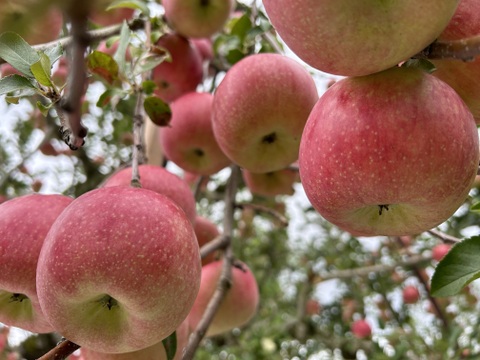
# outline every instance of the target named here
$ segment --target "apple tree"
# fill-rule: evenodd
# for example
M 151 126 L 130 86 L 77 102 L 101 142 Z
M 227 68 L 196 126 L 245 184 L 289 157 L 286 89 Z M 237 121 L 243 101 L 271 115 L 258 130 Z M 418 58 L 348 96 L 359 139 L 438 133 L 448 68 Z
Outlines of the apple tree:
M 479 0 L 408 0 L 396 3 L 340 0 L 123 0 L 111 1 L 0 0 L 0 322 L 0 360 L 7 359 L 145 359 L 472 359 L 480 357 L 478 301 L 480 194 L 478 125 L 480 121 L 480 9 Z

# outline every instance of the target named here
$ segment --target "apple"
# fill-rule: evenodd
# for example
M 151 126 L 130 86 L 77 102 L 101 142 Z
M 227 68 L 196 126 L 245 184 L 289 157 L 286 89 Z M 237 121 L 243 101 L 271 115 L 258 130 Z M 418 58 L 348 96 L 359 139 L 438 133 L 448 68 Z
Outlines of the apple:
M 450 250 L 451 249 L 451 245 L 443 243 L 436 245 L 432 248 L 432 258 L 437 261 L 441 261 L 444 257 Z
M 58 62 L 58 64 L 57 68 L 53 71 L 52 78 L 53 82 L 57 85 L 59 86 L 63 86 L 67 81 L 69 70 L 68 62 L 66 57 L 61 57 Z
M 213 108 L 213 128 L 215 136 L 223 152 L 235 163 L 249 171 L 259 173 L 271 172 L 285 168 L 297 159 L 301 135 L 309 114 L 318 99 L 318 95 L 314 81 L 306 69 L 294 60 L 281 55 L 264 53 L 248 56 L 235 64 L 227 73 L 215 92 Z
M 106 8 L 102 9 L 103 8 L 97 8 L 90 13 L 90 20 L 95 24 L 103 27 L 117 24 L 121 23 L 125 20 L 129 20 L 133 17 L 135 9 L 130 8 L 115 8 L 110 10 L 106 10 Z
M 237 266 L 232 266 L 232 279 L 231 286 L 228 291 L 216 313 L 207 331 L 206 336 L 212 336 L 227 332 L 235 328 L 245 325 L 249 320 L 253 318 L 257 310 L 259 299 L 258 285 L 254 276 L 248 267 L 243 263 L 239 262 Z M 190 328 L 193 332 L 202 318 L 208 304 L 216 289 L 222 270 L 223 264 L 223 260 L 219 260 L 208 264 L 202 267 L 201 283 L 199 292 L 189 315 Z
M 117 40 L 110 44 L 105 41 L 100 42 L 96 50 L 107 54 L 113 57 L 118 49 L 119 45 L 119 41 Z M 125 57 L 127 61 L 131 61 L 132 57 L 130 52 L 128 48 L 126 52 Z
M 16 74 L 18 75 L 22 75 L 22 73 L 16 69 L 11 65 L 7 63 L 3 63 L 5 64 L 0 65 L 0 73 L 2 78 L 5 77 Z
M 333 0 L 303 0 L 293 2 L 289 0 L 263 0 L 266 12 L 277 32 L 294 53 L 311 66 L 327 73 L 348 76 L 366 75 L 387 69 L 411 57 L 433 42 L 447 25 L 457 6 L 459 0 L 407 0 L 396 2 Z
M 302 137 L 299 160 L 300 177 L 307 196 L 314 207 L 326 220 L 355 235 L 366 236 L 384 235 L 391 236 L 414 235 L 430 229 L 447 220 L 465 200 L 476 175 L 479 159 L 477 127 L 470 112 L 464 103 L 450 86 L 417 68 L 396 67 L 383 72 L 362 77 L 347 78 L 339 81 L 326 91 L 312 110 Z
M 211 38 L 196 38 L 192 39 L 191 38 L 191 43 L 196 47 L 203 61 L 208 61 L 213 59 L 214 57 L 214 53 L 213 46 Z
M 201 216 L 197 216 L 195 221 L 194 228 L 198 243 L 200 248 L 207 243 L 211 241 L 220 236 L 220 232 L 216 224 L 215 224 L 207 218 Z M 209 263 L 213 262 L 215 259 L 215 251 L 206 257 L 202 259 L 202 267 Z
M 247 186 L 253 194 L 269 197 L 279 195 L 293 195 L 294 191 L 293 185 L 297 178 L 297 172 L 289 169 L 284 169 L 265 173 L 253 173 L 247 170 L 242 170 L 242 176 Z
M 154 68 L 152 74 L 152 80 L 156 83 L 157 87 L 154 93 L 166 102 L 171 102 L 185 93 L 195 91 L 198 85 L 203 80 L 203 72 L 202 59 L 198 50 L 191 44 L 189 40 L 177 34 L 169 33 L 161 36 L 155 45 L 166 50 L 170 53 L 171 60 L 166 60 Z
M 183 176 L 183 180 L 192 188 L 194 188 L 202 176 L 203 175 L 201 175 L 186 171 L 184 171 Z M 201 190 L 203 191 L 207 190 L 207 186 L 210 179 L 210 177 L 206 176 L 205 176 L 201 182 L 200 187 Z
M 472 112 L 477 123 L 480 124 L 480 55 L 470 61 L 453 60 L 453 59 L 432 60 L 436 68 L 433 75 L 444 81 L 456 90 L 465 102 Z M 476 0 L 462 0 L 449 24 L 440 35 L 438 40 L 443 41 L 453 41 L 480 35 L 480 2 Z
M 201 268 L 199 250 L 192 224 L 178 205 L 165 196 L 146 189 L 122 186 L 100 188 L 88 192 L 75 199 L 62 213 L 53 224 L 45 240 L 39 257 L 37 271 L 37 291 L 40 304 L 48 321 L 61 334 L 76 344 L 99 352 L 112 353 L 131 352 L 154 345 L 171 334 L 186 318 L 199 291 Z
M 165 11 L 165 16 L 168 23 L 176 32 L 190 38 L 196 38 L 209 37 L 222 30 L 232 11 L 234 6 L 234 0 L 161 0 Z
M 45 318 L 37 297 L 36 282 L 36 272 L 38 256 L 45 238 L 51 226 L 58 216 L 73 200 L 69 197 L 61 195 L 49 195 L 31 194 L 12 199 L 0 204 L 0 322 L 34 332 L 41 333 L 52 332 L 54 329 Z
M 97 352 L 87 348 L 82 348 L 80 360 L 167 360 L 167 355 L 163 343 L 160 341 L 152 346 L 132 352 L 124 353 L 107 353 Z M 181 360 L 183 350 L 188 342 L 189 331 L 188 322 L 185 320 L 176 330 L 177 349 L 173 360 Z
M 172 116 L 169 127 L 162 127 L 160 130 L 160 142 L 167 158 L 184 170 L 202 175 L 211 175 L 216 173 L 229 165 L 230 161 L 221 150 L 214 135 L 212 127 L 212 111 L 213 95 L 209 93 L 202 93 L 192 92 L 182 96 L 171 104 Z
M 317 315 L 320 313 L 321 307 L 320 303 L 317 300 L 313 299 L 308 299 L 306 303 L 306 314 L 309 315 Z
M 360 319 L 353 322 L 351 326 L 351 330 L 353 334 L 355 337 L 360 339 L 369 338 L 371 335 L 372 331 L 371 327 L 368 322 L 364 319 Z
M 188 184 L 179 177 L 162 167 L 153 165 L 142 164 L 138 167 L 142 188 L 150 190 L 166 196 L 176 203 L 182 209 L 193 224 L 196 218 L 196 203 Z M 129 186 L 132 178 L 132 167 L 127 167 L 113 174 L 107 179 L 103 185 L 105 187 L 122 186 Z
M 406 304 L 412 304 L 416 303 L 419 299 L 420 295 L 419 291 L 417 287 L 412 285 L 408 285 L 402 290 L 402 294 L 403 302 Z

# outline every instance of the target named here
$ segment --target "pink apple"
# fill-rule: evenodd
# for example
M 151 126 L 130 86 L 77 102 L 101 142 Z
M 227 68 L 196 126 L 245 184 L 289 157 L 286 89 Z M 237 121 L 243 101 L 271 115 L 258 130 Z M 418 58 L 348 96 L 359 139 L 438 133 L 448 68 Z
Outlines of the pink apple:
M 405 68 L 393 68 L 386 71 L 368 76 L 343 79 L 332 86 L 321 98 L 312 111 L 302 137 L 299 162 L 302 184 L 311 203 L 324 218 L 352 234 L 366 236 L 383 235 L 396 236 L 417 234 L 430 229 L 447 220 L 465 200 L 476 175 L 479 158 L 477 129 L 471 113 L 453 89 L 441 81 L 419 69 Z
M 308 299 L 306 303 L 306 314 L 309 315 L 317 315 L 319 314 L 321 310 L 321 306 L 320 304 L 317 300 L 313 299 Z
M 183 95 L 171 104 L 172 117 L 169 127 L 164 127 L 160 129 L 160 140 L 166 157 L 178 166 L 184 170 L 202 175 L 211 175 L 216 173 L 230 164 L 230 160 L 226 157 L 218 145 L 212 130 L 212 111 L 213 95 L 209 93 L 199 93 L 194 92 Z
M 156 95 L 163 99 L 164 101 L 171 102 L 185 93 L 195 91 L 203 78 L 202 58 L 198 50 L 191 44 L 189 40 L 177 34 L 170 33 L 161 36 L 156 45 L 168 51 L 171 57 L 170 61 L 166 60 L 154 68 L 152 75 L 152 80 L 157 84 Z
M 420 295 L 419 291 L 417 287 L 412 285 L 405 286 L 402 292 L 403 302 L 406 304 L 412 304 L 416 303 L 419 299 Z
M 196 47 L 203 61 L 208 61 L 214 58 L 214 53 L 213 46 L 211 38 L 200 38 L 196 39 L 191 39 L 191 43 Z
M 371 1 L 329 0 L 302 0 L 293 2 L 289 0 L 264 0 L 263 4 L 270 19 L 277 32 L 294 53 L 311 66 L 328 73 L 349 76 L 367 75 L 387 69 L 411 57 L 433 42 L 447 25 L 457 6 L 459 0 L 411 0 L 383 3 Z
M 243 326 L 255 316 L 257 310 L 259 299 L 258 285 L 254 276 L 248 267 L 243 263 L 239 263 L 238 267 L 232 266 L 232 284 L 221 304 L 207 332 L 206 336 L 212 336 L 227 332 L 234 328 Z M 222 270 L 223 261 L 219 260 L 208 264 L 202 268 L 202 272 L 200 290 L 196 299 L 193 307 L 189 315 L 190 327 L 192 331 L 196 328 L 204 313 L 208 304 L 216 289 Z
M 44 333 L 53 331 L 54 329 L 45 318 L 37 297 L 36 284 L 36 276 L 37 260 L 45 238 L 53 223 L 59 215 L 73 199 L 62 195 L 45 195 L 34 194 L 18 197 L 0 204 L 0 322 L 34 332 Z
M 309 73 L 297 62 L 287 57 L 276 54 L 255 54 L 247 57 L 238 62 L 229 70 L 214 94 L 213 115 L 213 127 L 215 136 L 224 153 L 235 163 L 249 171 L 259 173 L 271 172 L 285 168 L 297 159 L 301 135 L 308 116 L 318 98 L 315 84 Z
M 16 74 L 18 75 L 22 75 L 21 72 L 16 69 L 11 65 L 7 63 L 3 63 L 5 64 L 0 65 L 0 73 L 2 78 L 7 76 Z
M 234 7 L 234 0 L 162 0 L 165 12 L 165 16 L 170 26 L 176 31 L 184 36 L 191 38 L 196 38 L 209 37 L 222 30 Z
M 293 185 L 297 178 L 297 172 L 289 169 L 284 169 L 265 173 L 253 173 L 247 170 L 243 170 L 242 175 L 246 185 L 253 194 L 269 197 L 279 195 L 292 195 L 294 191 Z
M 176 175 L 170 172 L 164 168 L 159 166 L 143 164 L 139 166 L 140 181 L 143 188 L 157 192 L 168 197 L 176 203 L 185 213 L 192 223 L 195 223 L 196 213 L 196 204 L 192 192 L 186 182 Z M 130 186 L 132 175 L 132 168 L 128 167 L 116 172 L 107 179 L 104 184 L 105 187 L 122 186 Z
M 100 42 L 96 50 L 107 54 L 113 57 L 118 49 L 119 43 L 119 41 L 116 41 L 110 44 L 105 41 L 101 41 L 103 42 Z M 130 61 L 132 58 L 131 54 L 128 48 L 126 52 L 125 57 L 127 61 Z
M 480 124 L 480 56 L 478 56 L 470 61 L 452 60 L 432 60 L 437 70 L 432 74 L 446 82 L 455 89 L 465 102 L 472 112 L 477 123 Z M 476 0 L 461 0 L 455 14 L 446 28 L 439 37 L 439 41 L 453 41 L 480 35 L 480 2 Z
M 444 257 L 450 250 L 451 249 L 451 245 L 443 243 L 437 245 L 432 248 L 432 258 L 437 261 L 441 261 Z
M 124 353 L 118 353 L 114 354 L 97 352 L 90 349 L 84 348 L 81 349 L 81 356 L 80 360 L 167 360 L 167 355 L 163 343 L 160 341 L 152 346 L 132 352 Z M 183 350 L 188 342 L 189 330 L 188 321 L 185 320 L 176 330 L 177 344 L 177 348 L 175 356 L 172 360 L 181 360 Z
M 192 306 L 199 289 L 201 268 L 198 245 L 192 225 L 182 210 L 167 197 L 146 189 L 123 186 L 96 189 L 86 193 L 74 200 L 56 220 L 46 238 L 38 260 L 37 275 L 37 287 L 38 297 L 46 318 L 58 332 L 76 344 L 100 352 L 114 353 L 131 352 L 154 345 L 172 333 L 186 318 Z
M 220 232 L 216 224 L 207 218 L 201 216 L 197 216 L 195 222 L 194 229 L 197 239 L 200 248 L 207 243 L 213 240 L 219 236 Z M 209 263 L 213 262 L 215 259 L 215 253 L 211 253 L 206 257 L 202 260 L 202 265 L 204 266 Z
M 351 330 L 353 334 L 356 338 L 362 339 L 367 338 L 371 336 L 372 331 L 371 327 L 367 321 L 363 319 L 359 319 L 361 320 L 354 321 L 351 326 Z

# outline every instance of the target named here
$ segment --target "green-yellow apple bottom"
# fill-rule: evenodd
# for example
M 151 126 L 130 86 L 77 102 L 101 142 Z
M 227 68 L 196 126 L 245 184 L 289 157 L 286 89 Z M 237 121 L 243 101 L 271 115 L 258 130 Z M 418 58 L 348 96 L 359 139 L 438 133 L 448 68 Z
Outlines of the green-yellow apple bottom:
M 17 197 L 0 204 L 0 322 L 11 326 L 15 326 L 32 332 L 43 333 L 51 332 L 55 330 L 45 318 L 37 297 L 36 284 L 36 272 L 38 259 L 44 240 L 54 221 L 73 199 L 62 195 L 31 194 Z
M 199 289 L 201 268 L 199 250 L 192 225 L 182 210 L 167 197 L 147 189 L 119 186 L 97 189 L 86 193 L 73 201 L 56 220 L 46 238 L 39 257 L 37 272 L 37 290 L 40 303 L 46 318 L 58 332 L 73 342 L 99 352 L 115 353 L 130 352 L 151 346 L 170 335 L 186 318 L 192 306 Z
M 253 194 L 268 197 L 272 197 L 278 195 L 293 195 L 294 191 L 293 185 L 297 179 L 297 172 L 290 169 L 282 169 L 276 171 L 265 173 L 253 173 L 247 170 L 242 170 L 242 176 L 246 185 Z
M 259 173 L 271 172 L 285 168 L 298 159 L 298 153 L 301 135 L 310 112 L 318 99 L 318 93 L 314 82 L 308 71 L 293 59 L 277 54 L 255 54 L 242 59 L 229 70 L 214 94 L 213 111 L 213 130 L 219 146 L 232 161 L 248 171 Z
M 479 163 L 478 132 L 472 115 L 464 103 L 450 86 L 419 69 L 393 68 L 386 71 L 368 76 L 343 79 L 331 87 L 320 99 L 312 111 L 305 128 L 300 149 L 299 167 L 302 184 L 311 203 L 324 218 L 341 228 L 355 235 L 371 236 L 380 235 L 396 236 L 417 234 L 430 229 L 447 220 L 465 200 L 475 178 Z
M 387 69 L 411 57 L 422 50 L 435 40 L 446 26 L 453 15 L 459 0 L 406 0 L 400 1 L 352 0 L 263 0 L 268 17 L 280 36 L 295 54 L 312 67 L 331 74 L 350 76 L 366 75 Z

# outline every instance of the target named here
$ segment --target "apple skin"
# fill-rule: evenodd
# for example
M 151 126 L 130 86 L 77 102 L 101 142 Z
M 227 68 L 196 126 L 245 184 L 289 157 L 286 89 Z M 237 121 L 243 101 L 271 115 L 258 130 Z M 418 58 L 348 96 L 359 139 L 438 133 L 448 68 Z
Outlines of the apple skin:
M 197 86 L 203 79 L 203 73 L 202 58 L 197 48 L 194 47 L 189 40 L 178 34 L 169 33 L 161 36 L 157 42 L 156 45 L 165 49 L 170 53 L 171 61 L 164 61 L 153 69 L 152 76 L 152 80 L 158 85 L 154 93 L 165 101 L 170 103 L 182 95 L 196 90 Z
M 193 225 L 197 216 L 195 198 L 187 183 L 179 177 L 162 167 L 153 165 L 142 164 L 138 166 L 142 188 L 150 190 L 166 196 L 176 203 L 185 213 Z M 130 186 L 132 175 L 132 168 L 128 167 L 117 172 L 110 176 L 104 183 L 103 187 L 124 186 Z
M 196 47 L 201 57 L 204 62 L 207 61 L 212 60 L 214 57 L 214 51 L 212 42 L 211 38 L 200 38 L 196 39 L 191 39 L 191 43 Z
M 372 331 L 371 327 L 367 321 L 363 319 L 361 319 L 353 322 L 351 326 L 351 330 L 353 334 L 355 337 L 360 339 L 369 338 L 371 335 Z
M 318 93 L 314 82 L 307 70 L 294 60 L 278 54 L 255 54 L 247 57 L 236 63 L 228 72 L 218 87 L 214 96 L 213 113 L 213 128 L 215 136 L 223 152 L 235 163 L 247 170 L 257 173 L 264 173 L 283 169 L 298 159 L 298 150 L 303 129 L 309 114 L 318 99 Z
M 169 25 L 178 33 L 190 38 L 196 38 L 209 37 L 222 30 L 232 11 L 234 6 L 234 0 L 162 0 L 165 12 L 165 16 Z
M 53 195 L 31 194 L 11 199 L 1 204 L 0 207 L 0 322 L 34 332 L 45 333 L 54 331 L 54 329 L 45 318 L 37 297 L 36 284 L 36 276 L 37 260 L 45 238 L 53 223 L 62 211 L 72 202 L 72 198 L 61 195 Z M 28 298 L 19 301 L 12 301 L 14 294 L 22 294 Z
M 108 11 L 105 9 L 96 9 L 91 12 L 90 16 L 90 20 L 95 24 L 99 26 L 105 27 L 106 26 L 113 25 L 121 23 L 125 20 L 130 20 L 133 16 L 135 10 L 130 8 L 117 8 Z
M 200 93 L 192 92 L 182 96 L 171 104 L 172 116 L 169 127 L 162 127 L 160 130 L 160 142 L 167 158 L 184 170 L 190 172 L 202 175 L 211 175 L 216 173 L 230 164 L 230 160 L 227 158 L 218 145 L 212 129 L 212 111 L 213 95 L 209 93 Z
M 73 201 L 56 220 L 46 238 L 39 257 L 37 271 L 37 291 L 39 300 L 45 316 L 55 329 L 72 342 L 99 352 L 114 353 L 130 352 L 151 346 L 170 335 L 186 318 L 197 295 L 200 283 L 201 268 L 198 244 L 191 224 L 183 211 L 167 197 L 150 190 L 123 186 L 96 189 L 84 194 Z
M 254 194 L 262 196 L 271 197 L 278 195 L 293 195 L 294 191 L 293 185 L 297 178 L 297 172 L 289 169 L 284 169 L 266 173 L 253 173 L 247 170 L 242 170 L 242 176 L 246 185 L 250 190 Z
M 195 222 L 194 229 L 197 239 L 200 248 L 207 243 L 218 237 L 220 234 L 220 232 L 216 224 L 215 224 L 207 218 L 201 216 L 197 216 Z M 215 251 L 206 257 L 202 259 L 202 267 L 209 263 L 213 262 L 215 259 Z
M 450 250 L 451 249 L 451 245 L 443 243 L 437 245 L 432 248 L 432 258 L 437 261 L 441 261 Z
M 114 354 L 97 352 L 83 347 L 81 350 L 80 360 L 167 360 L 167 355 L 163 343 L 160 341 L 152 346 L 132 352 L 124 353 L 118 353 Z M 186 346 L 188 342 L 189 330 L 188 321 L 186 320 L 176 329 L 177 345 L 177 349 L 173 360 L 181 360 L 183 350 Z
M 432 60 L 437 70 L 433 72 L 433 75 L 444 81 L 457 91 L 472 112 L 477 124 L 480 124 L 480 56 L 478 56 L 470 61 L 453 60 L 453 59 Z M 476 0 L 461 0 L 459 5 L 451 21 L 439 37 L 439 41 L 454 41 L 478 35 L 480 35 L 480 2 Z
M 353 1 L 347 0 L 303 0 L 294 2 L 289 0 L 263 0 L 266 12 L 277 32 L 294 53 L 311 66 L 327 73 L 348 76 L 360 76 L 382 71 L 394 66 L 418 53 L 434 41 L 447 25 L 457 6 L 458 0 L 439 1 L 435 0 L 406 0 L 398 2 L 381 2 L 370 0 Z
M 367 236 L 384 235 L 391 236 L 414 235 L 432 228 L 448 219 L 466 199 L 477 172 L 479 158 L 477 129 L 471 113 L 453 89 L 443 82 L 419 69 L 405 68 L 393 68 L 383 72 L 362 77 L 343 79 L 332 86 L 321 98 L 312 111 L 305 128 L 300 149 L 299 165 L 302 184 L 311 203 L 324 218 L 353 235 Z
M 403 288 L 402 294 L 403 302 L 406 304 L 413 304 L 419 301 L 420 295 L 419 291 L 417 287 L 412 285 L 409 285 Z
M 239 263 L 242 269 L 232 265 L 232 284 L 216 313 L 207 331 L 206 336 L 212 336 L 228 332 L 234 328 L 244 326 L 256 313 L 259 301 L 258 285 L 254 276 L 248 267 L 243 263 Z M 202 267 L 202 272 L 200 290 L 189 315 L 190 329 L 194 331 L 201 319 L 211 298 L 215 291 L 222 271 L 223 261 L 219 260 L 208 264 Z

